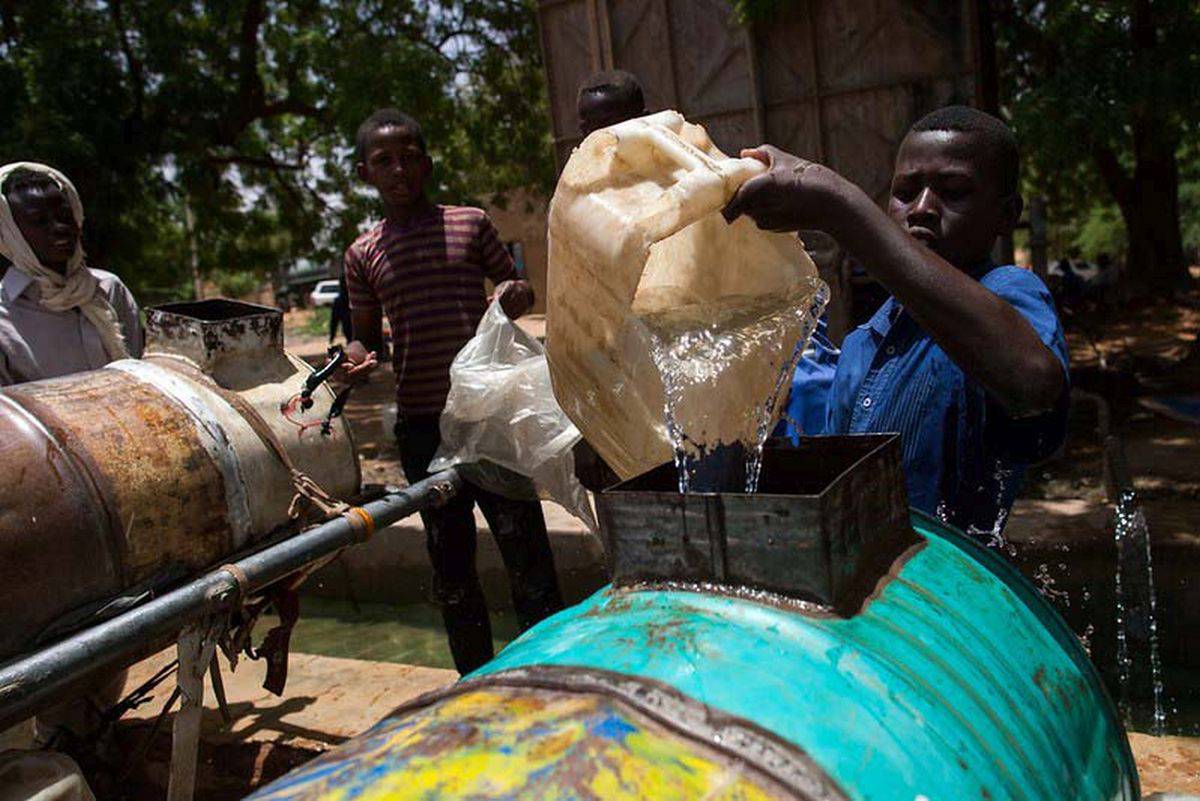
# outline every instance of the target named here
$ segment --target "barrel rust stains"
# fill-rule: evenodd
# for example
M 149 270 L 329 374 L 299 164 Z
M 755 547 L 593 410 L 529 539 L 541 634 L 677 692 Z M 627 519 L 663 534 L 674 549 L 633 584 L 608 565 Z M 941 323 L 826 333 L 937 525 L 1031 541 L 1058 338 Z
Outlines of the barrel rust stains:
M 0 587 L 0 614 L 6 622 L 0 629 L 0 661 L 24 649 L 82 596 L 102 596 L 117 591 L 121 585 L 119 560 L 107 535 L 109 523 L 94 485 L 51 430 L 39 422 L 11 391 L 0 392 L 0 563 L 11 567 Z M 46 593 L 47 585 L 57 588 L 53 594 Z
M 122 580 L 137 581 L 155 572 L 167 560 L 200 568 L 215 554 L 228 551 L 225 501 L 218 470 L 199 443 L 193 424 L 182 410 L 156 390 L 115 371 L 98 371 L 23 386 L 15 395 L 30 407 L 94 485 L 114 536 Z
M 1046 683 L 1046 670 L 1044 665 L 1039 665 L 1034 672 L 1032 676 L 1033 682 L 1048 699 L 1050 698 L 1050 692 Z
M 282 314 L 277 309 L 224 299 L 213 299 L 203 301 L 166 304 L 149 310 L 147 317 L 147 352 L 163 352 L 184 357 L 207 371 L 226 357 L 246 352 L 268 350 L 282 352 L 283 339 Z

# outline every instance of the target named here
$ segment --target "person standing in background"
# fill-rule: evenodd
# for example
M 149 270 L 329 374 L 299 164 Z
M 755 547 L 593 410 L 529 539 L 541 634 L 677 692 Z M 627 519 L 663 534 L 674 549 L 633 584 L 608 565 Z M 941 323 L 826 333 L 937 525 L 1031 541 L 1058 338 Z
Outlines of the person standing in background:
M 612 70 L 594 74 L 582 83 L 577 94 L 577 112 L 580 123 L 580 132 L 585 137 L 595 130 L 606 127 L 647 114 L 642 86 L 634 74 L 621 70 Z
M 397 395 L 396 437 L 404 473 L 410 484 L 424 479 L 441 440 L 439 422 L 450 387 L 450 366 L 456 354 L 471 339 L 488 306 L 485 279 L 495 283 L 495 297 L 512 320 L 527 312 L 534 302 L 532 285 L 520 278 L 489 217 L 478 208 L 432 204 L 424 188 L 433 167 L 419 123 L 395 109 L 381 109 L 360 125 L 356 140 L 357 176 L 378 191 L 386 217 L 357 238 L 345 252 L 345 272 L 356 338 L 346 348 L 350 381 L 373 370 L 382 347 L 382 320 L 386 314 L 391 328 Z M 455 666 L 464 675 L 490 661 L 494 652 L 488 612 L 475 565 L 477 532 L 473 509 L 477 502 L 494 536 L 510 578 L 514 610 L 523 630 L 563 607 L 541 503 L 507 498 L 465 483 L 457 496 L 442 507 L 421 512 L 434 579 L 434 592 L 441 609 Z
M 21 162 L 0 166 L 0 387 L 101 368 L 113 360 L 141 356 L 143 340 L 138 307 L 131 292 L 115 274 L 87 266 L 81 242 L 83 210 L 76 188 L 64 174 L 41 163 Z M 28 797 L 47 800 L 91 801 L 94 797 L 73 760 L 66 755 L 47 750 L 31 750 L 35 745 L 61 747 L 65 744 L 90 742 L 101 728 L 102 717 L 119 699 L 128 672 L 122 670 L 100 677 L 82 690 L 39 712 L 33 725 L 26 721 L 0 734 L 0 785 L 15 798 Z

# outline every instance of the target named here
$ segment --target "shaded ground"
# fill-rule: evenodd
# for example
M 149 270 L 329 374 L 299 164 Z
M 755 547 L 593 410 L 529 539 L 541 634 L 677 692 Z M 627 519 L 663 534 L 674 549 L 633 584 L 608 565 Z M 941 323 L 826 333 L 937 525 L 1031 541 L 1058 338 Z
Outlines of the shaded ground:
M 1176 366 L 1200 330 L 1200 291 L 1178 301 L 1142 304 L 1132 308 L 1094 304 L 1065 315 L 1076 395 L 1065 452 L 1032 471 L 1005 533 L 1015 543 L 1023 570 L 1042 586 L 1078 633 L 1087 637 L 1094 660 L 1118 696 L 1114 574 L 1116 565 L 1113 518 L 1105 487 L 1103 429 L 1120 438 L 1152 543 L 1158 609 L 1157 626 L 1163 663 L 1169 727 L 1190 735 L 1200 733 L 1200 645 L 1194 633 L 1200 629 L 1200 588 L 1195 580 L 1200 554 L 1200 428 L 1147 410 L 1138 399 L 1156 393 L 1200 393 L 1200 370 Z
M 197 801 L 235 801 L 330 748 L 365 730 L 398 706 L 415 697 L 454 682 L 457 672 L 406 665 L 292 654 L 284 696 L 276 697 L 260 687 L 264 674 L 264 664 L 243 660 L 232 674 L 222 659 L 223 680 L 232 722 L 225 725 L 217 708 L 210 679 L 206 679 L 196 791 Z M 113 757 L 119 779 L 96 787 L 99 799 L 164 799 L 169 775 L 173 713 L 169 713 L 155 732 L 154 725 L 174 685 L 170 682 L 162 684 L 148 703 L 123 717 L 115 732 L 109 751 L 127 758 Z M 132 690 L 175 657 L 169 649 L 133 668 L 125 686 Z

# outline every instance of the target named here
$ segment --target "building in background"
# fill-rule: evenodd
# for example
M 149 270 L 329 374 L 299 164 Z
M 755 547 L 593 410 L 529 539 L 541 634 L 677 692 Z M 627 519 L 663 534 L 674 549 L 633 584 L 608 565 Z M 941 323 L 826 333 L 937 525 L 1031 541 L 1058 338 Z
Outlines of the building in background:
M 739 24 L 725 0 L 539 0 L 539 16 L 557 160 L 560 169 L 580 139 L 575 97 L 580 82 L 595 71 L 615 68 L 634 72 L 643 84 L 649 110 L 673 108 L 706 128 L 716 144 L 728 154 L 764 142 L 829 165 L 863 187 L 879 202 L 886 200 L 895 152 L 910 124 L 932 109 L 955 102 L 996 110 L 994 51 L 989 20 L 980 0 L 934 3 L 923 0 L 795 0 L 779 4 L 768 24 Z M 836 315 L 848 326 L 870 303 L 853 303 L 856 280 L 846 259 L 831 259 L 821 272 L 834 291 L 835 303 L 849 304 Z

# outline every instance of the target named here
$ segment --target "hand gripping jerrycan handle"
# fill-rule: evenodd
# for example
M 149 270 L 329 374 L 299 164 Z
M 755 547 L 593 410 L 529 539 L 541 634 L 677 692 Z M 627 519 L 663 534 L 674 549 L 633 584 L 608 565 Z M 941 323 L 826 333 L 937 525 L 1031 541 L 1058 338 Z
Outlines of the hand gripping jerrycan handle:
M 747 218 L 728 225 L 719 213 L 745 181 L 766 169 L 758 160 L 729 158 L 714 146 L 702 127 L 687 123 L 676 111 L 666 111 L 592 132 L 576 149 L 564 169 L 550 206 L 547 350 L 556 399 L 593 447 L 623 479 L 673 458 L 664 422 L 664 385 L 651 357 L 647 324 L 668 316 L 675 324 L 713 327 L 732 317 L 746 322 L 746 308 L 765 317 L 817 290 L 816 271 L 796 236 L 762 232 Z M 709 401 L 702 415 L 704 434 L 714 442 L 740 439 L 751 411 L 772 389 L 780 369 L 769 357 L 728 369 L 704 389 Z M 795 342 L 782 342 L 791 334 L 782 331 L 778 342 L 764 342 L 763 352 L 793 352 Z

